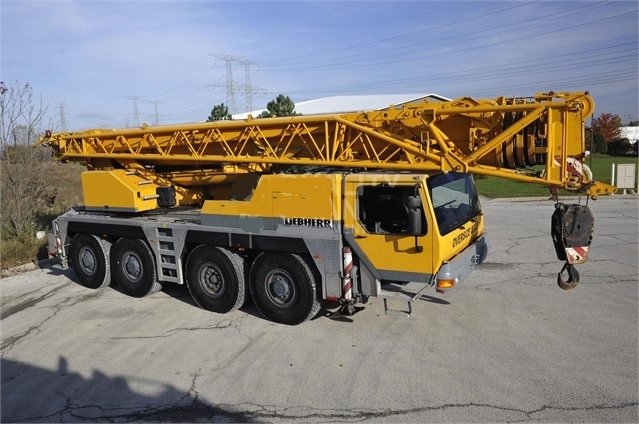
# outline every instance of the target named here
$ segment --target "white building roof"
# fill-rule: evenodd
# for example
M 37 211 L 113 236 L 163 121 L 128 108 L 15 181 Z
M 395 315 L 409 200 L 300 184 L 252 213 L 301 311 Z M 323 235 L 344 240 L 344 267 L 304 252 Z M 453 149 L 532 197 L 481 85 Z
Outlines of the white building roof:
M 448 98 L 432 93 L 428 94 L 396 94 L 335 96 L 322 98 L 300 102 L 295 104 L 295 111 L 303 115 L 324 114 L 352 112 L 367 110 L 379 110 L 387 108 L 391 105 L 399 105 L 424 99 L 431 101 L 448 101 Z M 233 119 L 245 119 L 250 114 L 255 118 L 267 109 L 261 109 L 254 111 L 233 115 Z
M 639 141 L 639 127 L 621 127 L 621 137 L 623 138 L 627 138 L 631 144 L 633 144 Z

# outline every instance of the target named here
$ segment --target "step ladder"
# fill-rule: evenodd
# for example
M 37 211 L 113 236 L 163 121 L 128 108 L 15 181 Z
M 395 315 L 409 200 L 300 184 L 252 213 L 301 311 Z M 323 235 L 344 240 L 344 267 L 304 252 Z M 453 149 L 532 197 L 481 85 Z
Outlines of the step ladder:
M 179 283 L 178 279 L 179 275 L 178 264 L 175 249 L 175 244 L 173 236 L 173 230 L 170 228 L 157 227 L 157 232 L 158 248 L 159 258 L 158 256 L 161 273 L 161 281 L 163 281 Z
M 420 298 L 425 289 L 429 287 L 426 283 L 415 293 L 406 290 L 405 285 L 401 285 L 397 283 L 385 283 L 384 288 L 378 287 L 378 297 L 383 299 L 385 315 L 400 315 L 410 317 L 412 313 L 412 303 Z M 389 300 L 406 302 L 407 306 L 407 310 L 395 309 L 389 307 Z

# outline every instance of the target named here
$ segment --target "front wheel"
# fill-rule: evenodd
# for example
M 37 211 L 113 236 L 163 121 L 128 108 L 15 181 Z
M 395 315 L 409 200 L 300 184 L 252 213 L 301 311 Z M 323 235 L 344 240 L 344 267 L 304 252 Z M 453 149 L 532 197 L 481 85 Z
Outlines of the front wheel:
M 161 285 L 157 280 L 157 275 L 153 255 L 149 247 L 142 240 L 136 239 L 121 238 L 112 246 L 112 269 L 115 279 L 122 290 L 127 294 L 134 297 L 143 297 L 155 293 L 161 289 Z
M 301 256 L 292 254 L 261 253 L 256 259 L 251 269 L 250 282 L 251 294 L 257 307 L 264 316 L 273 321 L 290 325 L 295 325 L 314 317 L 320 309 L 320 304 L 317 293 L 317 280 L 309 265 Z

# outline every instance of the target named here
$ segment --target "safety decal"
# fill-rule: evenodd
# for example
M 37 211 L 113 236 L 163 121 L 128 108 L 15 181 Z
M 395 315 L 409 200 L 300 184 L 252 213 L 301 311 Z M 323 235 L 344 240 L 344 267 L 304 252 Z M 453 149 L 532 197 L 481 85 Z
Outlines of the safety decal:
M 565 247 L 566 257 L 568 263 L 573 264 L 577 264 L 585 262 L 587 260 L 588 252 L 589 247 L 583 247 L 580 246 L 576 247 Z

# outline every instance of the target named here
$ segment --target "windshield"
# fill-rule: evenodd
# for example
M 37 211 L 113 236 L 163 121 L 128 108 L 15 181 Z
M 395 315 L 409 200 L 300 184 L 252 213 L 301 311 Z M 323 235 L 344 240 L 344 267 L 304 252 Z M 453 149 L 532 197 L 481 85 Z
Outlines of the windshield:
M 428 179 L 428 185 L 439 230 L 441 235 L 447 234 L 464 224 L 481 213 L 481 208 L 475 188 L 474 182 L 471 174 L 466 174 L 452 172 L 444 174 L 441 174 Z

